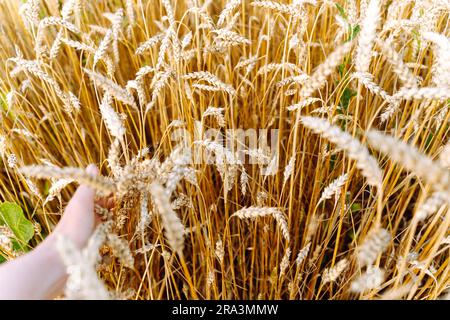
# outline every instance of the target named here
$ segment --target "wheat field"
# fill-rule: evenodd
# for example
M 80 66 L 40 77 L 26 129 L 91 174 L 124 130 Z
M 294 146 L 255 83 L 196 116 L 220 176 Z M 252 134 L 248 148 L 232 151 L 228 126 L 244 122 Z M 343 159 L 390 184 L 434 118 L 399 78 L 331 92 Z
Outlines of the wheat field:
M 65 298 L 81 299 L 450 299 L 450 145 L 448 141 L 450 114 L 450 37 L 448 0 L 295 0 L 291 1 L 211 0 L 132 0 L 96 1 L 74 0 L 0 0 L 0 200 L 18 204 L 35 228 L 26 248 L 36 247 L 54 228 L 79 182 L 95 188 L 99 198 L 113 198 L 114 208 L 96 207 L 103 220 L 85 249 L 75 248 L 69 239 L 61 239 L 59 248 L 70 272 Z M 21 255 L 10 245 L 14 233 L 5 226 L 0 227 L 0 257 L 9 261 Z M 238 151 L 213 135 L 240 131 L 245 145 Z M 91 162 L 101 168 L 99 177 L 88 176 L 83 169 Z

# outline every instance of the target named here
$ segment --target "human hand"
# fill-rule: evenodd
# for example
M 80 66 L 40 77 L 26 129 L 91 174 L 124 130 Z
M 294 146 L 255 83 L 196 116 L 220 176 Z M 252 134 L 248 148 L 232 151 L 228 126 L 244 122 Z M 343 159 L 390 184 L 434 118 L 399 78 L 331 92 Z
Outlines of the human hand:
M 83 248 L 94 230 L 96 225 L 99 221 L 94 212 L 94 206 L 95 190 L 88 186 L 81 184 L 68 204 L 60 221 L 54 231 L 38 246 L 32 251 L 12 261 L 0 265 L 0 299 L 50 299 L 55 297 L 62 293 L 66 279 L 66 269 L 56 249 L 56 240 L 61 236 L 70 238 L 79 248 Z M 90 175 L 98 175 L 98 169 L 93 165 L 89 165 L 86 170 Z

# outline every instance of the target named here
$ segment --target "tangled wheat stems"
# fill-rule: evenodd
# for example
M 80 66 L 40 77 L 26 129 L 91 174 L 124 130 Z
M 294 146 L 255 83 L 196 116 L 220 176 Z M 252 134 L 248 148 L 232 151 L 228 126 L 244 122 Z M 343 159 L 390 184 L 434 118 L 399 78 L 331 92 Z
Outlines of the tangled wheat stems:
M 101 230 L 88 255 L 97 259 L 82 266 L 69 256 L 84 256 L 66 244 L 69 264 L 86 273 L 87 282 L 79 295 L 98 295 L 107 298 L 160 299 L 376 299 L 386 298 L 433 299 L 446 297 L 450 279 L 448 248 L 448 122 L 450 118 L 448 99 L 448 6 L 443 1 L 281 1 L 103 1 L 68 0 L 61 3 L 51 0 L 0 1 L 0 58 L 2 70 L 0 74 L 0 199 L 17 203 L 37 228 L 29 246 L 36 247 L 55 226 L 77 183 L 90 184 L 101 194 L 114 193 L 115 207 L 110 210 L 98 209 L 110 227 Z M 238 129 L 245 136 L 242 150 L 231 149 L 212 135 Z M 10 253 L 11 230 L 2 228 L 0 238 L 9 259 L 20 253 Z M 83 175 L 82 169 L 89 163 L 97 164 L 101 172 L 97 180 Z M 270 142 L 258 129 L 277 130 L 276 140 Z

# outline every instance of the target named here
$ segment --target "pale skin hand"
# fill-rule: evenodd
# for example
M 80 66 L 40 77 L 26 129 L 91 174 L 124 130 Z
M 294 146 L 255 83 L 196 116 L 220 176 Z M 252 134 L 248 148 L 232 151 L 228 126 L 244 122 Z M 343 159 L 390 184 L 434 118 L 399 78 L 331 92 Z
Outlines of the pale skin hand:
M 93 189 L 82 184 L 77 190 L 67 206 L 61 219 L 54 231 L 38 246 L 32 251 L 10 262 L 6 263 L 0 265 L 0 299 L 52 299 L 62 293 L 67 276 L 65 267 L 56 249 L 56 241 L 59 236 L 69 237 L 78 247 L 83 248 L 86 244 L 90 236 L 93 232 L 98 221 L 94 213 L 94 203 L 95 193 Z M 89 165 L 86 170 L 92 175 L 98 175 L 98 169 L 93 165 Z

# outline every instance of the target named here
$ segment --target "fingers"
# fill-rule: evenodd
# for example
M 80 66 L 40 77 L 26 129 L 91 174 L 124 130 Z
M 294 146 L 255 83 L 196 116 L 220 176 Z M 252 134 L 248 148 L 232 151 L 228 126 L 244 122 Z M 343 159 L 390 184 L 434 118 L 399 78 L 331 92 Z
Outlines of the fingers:
M 97 176 L 99 174 L 99 170 L 98 169 L 94 164 L 91 164 L 87 166 L 86 171 L 86 172 L 92 176 Z
M 65 211 L 65 216 L 74 214 L 82 216 L 93 213 L 94 207 L 95 190 L 88 186 L 84 185 L 80 185 L 76 192 L 70 201 Z M 86 172 L 92 176 L 98 175 L 98 170 L 96 166 L 91 164 L 86 168 Z
M 99 206 L 109 210 L 113 209 L 115 205 L 115 200 L 113 196 L 109 196 L 111 197 L 104 197 L 96 199 L 95 203 Z

